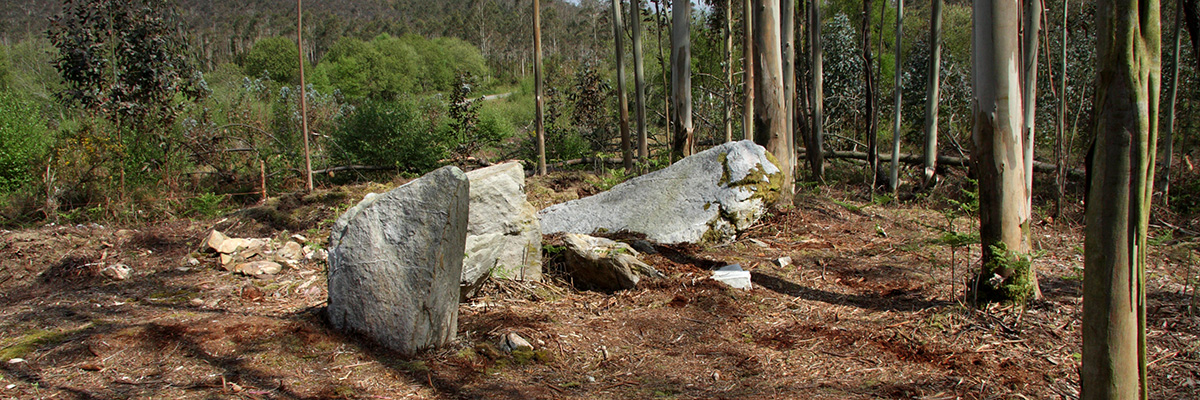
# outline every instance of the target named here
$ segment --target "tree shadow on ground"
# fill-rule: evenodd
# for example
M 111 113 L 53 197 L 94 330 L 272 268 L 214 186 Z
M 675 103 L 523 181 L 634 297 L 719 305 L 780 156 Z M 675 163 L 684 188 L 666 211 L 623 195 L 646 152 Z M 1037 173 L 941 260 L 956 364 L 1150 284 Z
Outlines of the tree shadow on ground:
M 765 272 L 755 271 L 752 275 L 752 282 L 772 291 L 789 296 L 836 305 L 849 306 L 878 311 L 908 311 L 950 305 L 945 301 L 931 300 L 921 297 L 919 291 L 902 291 L 886 296 L 867 296 L 855 294 L 842 294 L 803 286 L 774 275 Z

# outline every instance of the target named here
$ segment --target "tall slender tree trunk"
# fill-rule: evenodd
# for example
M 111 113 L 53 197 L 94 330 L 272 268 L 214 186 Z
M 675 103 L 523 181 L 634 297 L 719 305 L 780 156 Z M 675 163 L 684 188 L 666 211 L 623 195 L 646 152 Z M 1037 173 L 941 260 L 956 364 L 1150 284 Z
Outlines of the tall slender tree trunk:
M 751 0 L 744 0 L 744 44 L 743 48 L 744 58 L 744 73 L 743 80 L 745 95 L 743 109 L 743 127 L 745 140 L 754 140 L 754 128 L 755 78 L 754 76 L 755 64 L 754 60 L 755 56 L 753 40 L 754 34 L 754 27 L 753 6 Z
M 866 124 L 867 160 L 870 173 L 867 179 L 873 194 L 879 179 L 878 136 L 878 91 L 873 58 L 871 52 L 871 34 L 870 29 L 872 0 L 863 0 L 863 15 L 861 32 L 862 40 L 862 56 L 864 60 L 865 104 Z
M 787 165 L 791 169 L 784 175 L 790 180 L 784 183 L 789 193 L 794 192 L 794 175 L 796 159 L 796 152 L 794 136 L 795 132 L 795 103 L 796 95 L 795 72 L 795 0 L 779 0 L 780 26 L 780 31 L 782 50 L 782 63 L 784 102 L 785 115 L 784 126 L 783 151 L 785 148 L 787 161 L 782 163 Z
M 621 10 L 621 0 L 611 0 L 612 5 L 614 41 L 618 92 L 621 144 L 623 162 L 626 172 L 633 171 L 633 160 L 632 143 L 629 125 L 628 104 L 626 86 L 624 58 L 624 35 L 623 14 Z
M 668 66 L 669 61 L 664 51 L 664 42 L 663 31 L 665 30 L 666 22 L 661 0 L 654 0 L 658 22 L 658 38 L 659 60 L 663 86 L 663 91 L 665 98 L 663 104 L 666 136 L 670 137 L 673 133 L 673 120 L 670 113 L 672 93 L 670 89 L 671 85 L 668 76 Z
M 819 1 L 811 0 L 810 5 L 809 43 L 810 47 L 812 78 L 812 121 L 813 125 L 809 142 L 810 148 L 806 150 L 814 180 L 819 181 L 824 181 L 823 110 L 823 57 L 821 33 L 821 13 Z
M 676 111 L 675 118 L 673 156 L 680 158 L 693 154 L 695 144 L 693 132 L 692 113 L 691 85 L 690 34 L 691 10 L 690 1 L 679 1 L 672 4 L 672 49 L 671 58 L 672 102 Z
M 1059 219 L 1062 213 L 1065 195 L 1066 177 L 1066 114 L 1069 101 L 1069 97 L 1066 91 L 1067 75 L 1067 56 L 1069 1 L 1063 0 L 1061 31 L 1061 53 L 1059 75 L 1059 100 L 1056 130 L 1055 160 L 1056 168 L 1056 185 L 1054 218 Z
M 301 134 L 303 139 L 305 162 L 305 173 L 306 191 L 311 192 L 314 188 L 312 172 L 308 127 L 307 122 L 307 113 L 306 94 L 304 70 L 304 52 L 302 36 L 303 36 L 302 11 L 302 0 L 297 0 L 297 41 L 299 58 L 300 94 Z
M 976 0 L 973 9 L 973 143 L 972 161 L 979 184 L 980 236 L 982 247 L 982 269 L 971 286 L 975 298 L 986 301 L 1010 301 L 1023 302 L 1032 291 L 1029 282 L 1037 278 L 1027 264 L 1020 268 L 1029 250 L 1028 234 L 1030 211 L 1025 190 L 1024 164 L 1023 157 L 1021 90 L 1019 71 L 1019 35 L 1020 11 L 1018 2 L 1013 0 Z
M 533 0 L 534 36 L 534 44 L 535 50 L 534 63 L 535 85 L 536 127 L 536 135 L 538 158 L 538 172 L 541 176 L 547 174 L 545 143 L 544 114 L 544 94 L 543 71 L 541 37 L 540 14 L 540 9 L 539 0 Z
M 638 156 L 644 163 L 649 159 L 648 143 L 648 136 L 646 124 L 645 89 L 646 84 L 645 79 L 643 50 L 642 46 L 641 29 L 642 12 L 641 0 L 631 0 L 630 14 L 632 33 L 632 39 L 635 74 L 635 102 L 638 138 L 637 137 Z
M 900 183 L 899 180 L 899 155 L 902 132 L 902 49 L 903 0 L 896 0 L 896 7 L 897 13 L 895 33 L 896 43 L 895 49 L 894 114 L 892 153 L 889 186 L 893 195 L 897 194 Z
M 924 171 L 922 186 L 928 188 L 934 186 L 937 180 L 936 172 L 937 164 L 938 136 L 938 120 L 940 96 L 941 37 L 942 29 L 942 16 L 943 0 L 932 0 L 930 22 L 930 51 L 926 100 L 924 128 Z
M 763 146 L 774 155 L 783 173 L 783 185 L 779 202 L 783 204 L 790 204 L 793 192 L 792 172 L 786 122 L 787 115 L 782 54 L 780 0 L 754 0 L 755 22 L 756 89 L 755 142 Z
M 1089 190 L 1087 194 L 1082 335 L 1081 399 L 1146 399 L 1148 394 L 1146 388 L 1146 309 L 1145 276 L 1148 224 L 1153 188 L 1161 72 L 1161 38 L 1160 5 L 1158 0 L 1099 0 L 1096 7 L 1097 32 L 1106 32 L 1097 37 L 1098 70 L 1095 97 L 1095 138 L 1089 163 Z
M 1164 205 L 1170 205 L 1170 175 L 1173 159 L 1173 137 L 1175 129 L 1175 116 L 1178 87 L 1180 57 L 1181 43 L 1182 9 L 1184 5 L 1182 0 L 1178 2 L 1176 19 L 1173 30 L 1172 58 L 1173 62 L 1168 73 L 1169 79 L 1167 93 L 1166 127 L 1162 140 L 1163 145 L 1162 158 L 1161 198 Z
M 1032 205 L 1033 162 L 1034 162 L 1037 81 L 1038 43 L 1042 12 L 1042 0 L 1024 0 L 1024 10 L 1022 55 L 1023 61 L 1021 70 L 1022 76 L 1023 148 L 1024 153 L 1025 193 L 1028 201 Z
M 726 74 L 726 85 L 724 95 L 724 103 L 725 142 L 729 142 L 733 141 L 733 91 L 734 87 L 733 74 L 733 37 L 732 33 L 733 25 L 732 0 L 725 0 L 725 22 L 726 24 L 724 32 L 725 38 L 725 49 L 726 62 L 724 67 Z

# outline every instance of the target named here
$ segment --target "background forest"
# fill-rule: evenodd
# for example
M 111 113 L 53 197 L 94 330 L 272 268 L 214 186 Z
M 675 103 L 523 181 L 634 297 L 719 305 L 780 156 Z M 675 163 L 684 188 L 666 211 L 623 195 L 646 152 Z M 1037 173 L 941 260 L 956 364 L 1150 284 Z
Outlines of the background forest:
M 247 1 L 95 2 L 98 15 L 136 14 L 142 24 L 158 27 L 139 38 L 107 36 L 70 12 L 86 3 L 22 0 L 0 12 L 0 205 L 6 225 L 45 220 L 143 220 L 216 210 L 259 200 L 263 179 L 272 194 L 302 188 L 304 163 L 300 129 L 295 3 L 281 0 Z M 418 174 L 443 164 L 512 159 L 533 160 L 532 8 L 528 1 L 468 0 L 446 2 L 357 0 L 314 3 L 304 9 L 303 44 L 314 170 L 318 184 L 385 178 L 393 173 Z M 868 172 L 851 157 L 864 151 L 869 136 L 863 43 L 872 45 L 879 141 L 889 143 L 893 134 L 892 82 L 898 73 L 902 84 L 901 154 L 920 154 L 929 54 L 929 1 L 907 3 L 896 70 L 895 4 L 878 0 L 865 22 L 862 2 L 830 1 L 821 4 L 826 147 L 833 181 L 862 182 Z M 582 159 L 595 168 L 620 152 L 611 13 L 607 1 L 543 2 L 542 23 L 547 89 L 547 152 L 551 163 Z M 1036 158 L 1081 170 L 1089 138 L 1095 58 L 1093 2 L 1047 3 L 1039 63 Z M 741 133 L 740 111 L 742 94 L 742 2 L 733 2 L 732 55 L 725 55 L 726 1 L 703 2 L 695 9 L 691 26 L 694 112 L 697 141 L 702 149 L 724 141 L 726 125 Z M 939 123 L 942 156 L 966 159 L 970 154 L 970 3 L 951 1 L 945 3 Z M 644 163 L 653 169 L 667 164 L 669 70 L 662 68 L 669 53 L 670 2 L 645 1 L 641 12 L 647 82 L 647 105 L 652 157 Z M 1175 135 L 1180 159 L 1172 205 L 1174 211 L 1191 216 L 1199 206 L 1190 161 L 1197 93 L 1193 46 L 1182 46 Z M 88 44 L 92 81 L 74 79 L 64 60 Z M 800 26 L 796 69 L 803 94 L 810 79 L 805 28 Z M 1057 107 L 1067 103 L 1064 159 L 1055 160 Z M 163 62 L 146 82 L 137 83 L 139 55 Z M 1051 196 L 1054 174 L 1037 174 L 1037 196 Z M 1176 19 L 1176 3 L 1163 5 L 1164 27 Z M 1061 20 L 1064 4 L 1068 9 L 1064 61 Z M 1165 44 L 1164 71 L 1176 64 Z M 138 105 L 141 98 L 159 105 L 153 110 Z M 1173 32 L 1164 29 L 1164 43 L 1173 43 Z M 903 181 L 920 181 L 914 168 Z M 158 89 L 128 93 L 132 87 Z M 1056 88 L 1066 78 L 1065 94 Z

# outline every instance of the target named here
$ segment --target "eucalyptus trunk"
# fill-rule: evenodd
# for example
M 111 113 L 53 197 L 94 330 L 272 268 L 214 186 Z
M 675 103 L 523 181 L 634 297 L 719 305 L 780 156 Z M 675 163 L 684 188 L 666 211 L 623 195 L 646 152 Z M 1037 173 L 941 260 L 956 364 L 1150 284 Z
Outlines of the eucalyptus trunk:
M 646 83 L 645 79 L 641 24 L 642 18 L 641 14 L 642 8 L 640 0 L 631 0 L 630 14 L 632 33 L 632 40 L 635 76 L 635 102 L 637 125 L 637 135 L 638 156 L 644 163 L 649 159 L 648 136 L 646 122 L 645 91 Z
M 896 44 L 895 48 L 894 115 L 892 152 L 889 185 L 893 195 L 897 194 L 900 183 L 899 180 L 899 156 L 902 131 L 902 54 L 901 50 L 902 40 L 903 6 L 903 0 L 896 0 L 896 7 L 897 13 L 895 33 Z
M 1022 55 L 1023 59 L 1022 71 L 1022 84 L 1024 152 L 1025 193 L 1028 201 L 1032 205 L 1032 191 L 1035 133 L 1038 43 L 1042 12 L 1042 5 L 1041 0 L 1024 0 L 1025 10 L 1024 10 Z
M 745 140 L 754 140 L 754 109 L 755 95 L 754 88 L 755 84 L 754 73 L 755 66 L 754 59 L 753 28 L 755 23 L 753 19 L 753 6 L 750 0 L 744 0 L 744 19 L 743 70 L 744 88 L 745 94 L 743 110 L 743 127 Z
M 733 37 L 732 33 L 733 25 L 732 0 L 725 0 L 725 13 L 724 47 L 726 62 L 724 66 L 726 74 L 726 83 L 724 95 L 725 108 L 724 113 L 725 135 L 725 142 L 729 142 L 733 141 L 733 92 L 734 85 L 733 80 Z
M 612 0 L 613 25 L 618 97 L 619 105 L 619 123 L 623 164 L 624 168 L 628 172 L 633 170 L 633 160 L 632 143 L 629 125 L 628 104 L 626 88 L 624 57 L 624 28 L 621 7 L 621 0 Z
M 1158 0 L 1099 0 L 1096 9 L 1097 32 L 1107 32 L 1096 39 L 1098 68 L 1095 95 L 1095 138 L 1089 163 L 1089 190 L 1087 194 L 1082 335 L 1081 399 L 1146 399 L 1146 309 L 1145 276 L 1148 222 L 1153 189 L 1155 146 L 1158 126 L 1161 43 L 1160 5 Z
M 930 22 L 930 52 L 928 73 L 929 77 L 926 90 L 926 103 L 924 120 L 924 149 L 923 156 L 924 162 L 922 186 L 928 188 L 936 184 L 937 180 L 936 172 L 937 166 L 938 138 L 938 120 L 940 97 L 939 87 L 940 83 L 941 45 L 943 0 L 932 0 Z
M 1059 99 L 1056 129 L 1055 162 L 1056 166 L 1055 175 L 1056 181 L 1055 204 L 1054 215 L 1056 219 L 1061 217 L 1065 197 L 1066 175 L 1067 166 L 1065 157 L 1066 151 L 1066 116 L 1069 97 L 1066 91 L 1067 75 L 1067 56 L 1069 0 L 1063 0 L 1061 31 L 1061 52 L 1058 88 Z
M 669 60 L 664 52 L 664 43 L 663 32 L 665 29 L 666 23 L 663 9 L 662 0 L 654 0 L 655 8 L 655 14 L 658 22 L 657 27 L 659 58 L 659 65 L 664 67 L 660 69 L 665 98 L 663 104 L 663 109 L 665 126 L 664 132 L 669 139 L 673 133 L 673 121 L 671 117 L 672 93 L 669 89 L 671 82 L 669 78 L 669 68 L 665 67 L 669 62 Z
M 535 58 L 534 67 L 535 82 L 536 130 L 536 135 L 538 158 L 538 173 L 541 175 L 547 175 L 545 144 L 544 113 L 544 94 L 542 52 L 541 39 L 540 10 L 539 0 L 533 0 L 534 38 Z
M 690 42 L 690 26 L 691 8 L 690 1 L 679 1 L 672 4 L 671 41 L 672 46 L 671 59 L 672 101 L 675 112 L 673 156 L 679 158 L 690 156 L 694 151 L 694 139 L 692 117 Z
M 299 59 L 300 94 L 301 134 L 303 138 L 305 165 L 305 173 L 306 191 L 311 192 L 314 188 L 311 161 L 310 143 L 308 125 L 304 68 L 304 53 L 302 35 L 303 31 L 302 18 L 302 0 L 297 0 L 297 40 Z
M 986 301 L 1023 302 L 1033 291 L 1031 282 L 1036 279 L 1028 262 L 1030 208 L 1026 193 L 1023 158 L 1021 84 L 1019 72 L 1019 39 L 1020 9 L 1016 0 L 976 0 L 973 9 L 973 144 L 972 161 L 978 181 L 980 222 L 980 237 L 982 245 L 982 269 L 972 284 L 974 299 Z
M 786 130 L 787 116 L 782 54 L 780 0 L 754 0 L 755 24 L 756 100 L 754 126 L 755 142 L 763 146 L 774 155 L 783 173 L 783 185 L 779 202 L 783 204 L 789 204 L 792 197 L 793 187 L 789 138 Z
M 783 145 L 786 149 L 787 162 L 779 161 L 790 168 L 786 174 L 789 180 L 784 184 L 789 188 L 789 192 L 793 191 L 793 182 L 794 166 L 796 162 L 795 131 L 795 103 L 796 93 L 795 70 L 795 0 L 779 0 L 780 26 L 780 31 L 782 50 L 782 65 L 785 115 L 784 126 L 785 137 Z
M 878 86 L 876 80 L 874 63 L 871 51 L 871 34 L 870 29 L 872 0 L 863 0 L 863 15 L 861 32 L 862 46 L 862 55 L 864 62 L 865 101 L 867 156 L 867 161 L 870 173 L 867 179 L 873 194 L 879 180 L 878 133 Z
M 1175 116 L 1178 88 L 1181 42 L 1182 9 L 1184 5 L 1182 0 L 1179 0 L 1177 10 L 1177 17 L 1173 28 L 1172 61 L 1171 68 L 1168 74 L 1170 78 L 1167 93 L 1168 97 L 1167 101 L 1165 134 L 1162 139 L 1163 147 L 1161 197 L 1163 204 L 1170 206 L 1170 176 L 1173 159 L 1173 137 L 1175 129 Z
M 810 9 L 809 38 L 811 62 L 812 88 L 812 129 L 810 133 L 809 147 L 806 152 L 808 157 L 814 180 L 819 181 L 824 181 L 823 110 L 823 58 L 821 32 L 821 13 L 819 1 L 813 0 L 809 2 Z

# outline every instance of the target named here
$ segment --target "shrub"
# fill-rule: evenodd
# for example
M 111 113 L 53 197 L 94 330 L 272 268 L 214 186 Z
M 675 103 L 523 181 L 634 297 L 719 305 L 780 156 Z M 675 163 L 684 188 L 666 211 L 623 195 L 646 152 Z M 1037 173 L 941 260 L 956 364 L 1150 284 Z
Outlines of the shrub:
M 288 84 L 298 83 L 299 79 L 298 66 L 298 48 L 292 40 L 282 37 L 273 37 L 260 40 L 255 43 L 245 57 L 243 64 L 246 75 L 253 77 L 261 77 L 265 74 L 273 81 Z
M 6 91 L 0 91 L 0 192 L 8 192 L 20 187 L 32 179 L 33 175 L 30 166 L 41 160 L 46 154 L 51 141 L 41 117 L 32 106 Z
M 422 173 L 434 169 L 447 154 L 446 144 L 449 134 L 443 111 L 434 109 L 427 105 L 423 107 L 414 101 L 406 99 L 392 102 L 382 102 L 368 101 L 347 117 L 335 132 L 333 137 L 339 161 L 350 164 L 383 166 L 406 172 Z

